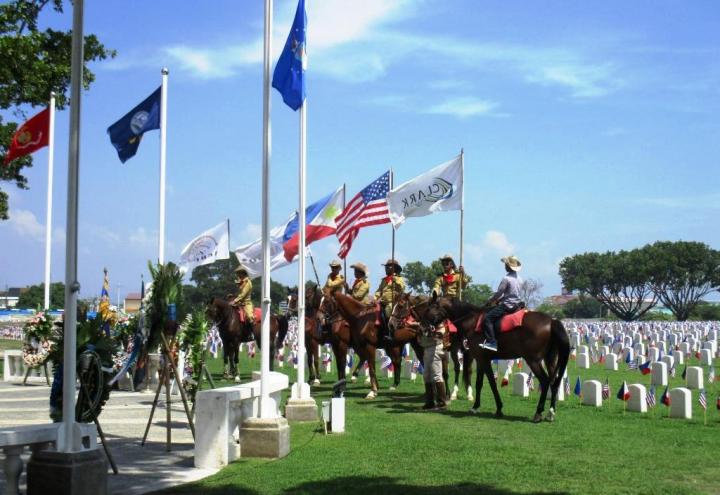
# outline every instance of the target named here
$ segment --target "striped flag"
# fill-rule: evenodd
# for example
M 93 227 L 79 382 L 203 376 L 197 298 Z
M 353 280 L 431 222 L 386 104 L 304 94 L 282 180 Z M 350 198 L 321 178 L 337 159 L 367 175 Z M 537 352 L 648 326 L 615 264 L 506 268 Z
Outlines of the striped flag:
M 383 369 L 387 369 L 391 371 L 393 370 L 393 366 L 392 361 L 390 357 L 386 355 L 384 355 L 381 360 L 381 368 Z
M 707 400 L 706 396 L 705 391 L 703 388 L 700 392 L 699 399 L 698 399 L 701 406 L 705 411 L 707 408 Z
M 344 259 L 350 251 L 353 241 L 358 235 L 359 230 L 364 227 L 389 223 L 390 219 L 388 212 L 387 194 L 390 188 L 390 172 L 388 171 L 363 189 L 350 200 L 342 211 L 335 219 L 337 227 L 336 234 L 340 243 L 339 257 Z
M 533 391 L 535 389 L 534 384 L 534 379 L 532 374 L 529 374 L 528 376 L 527 383 L 526 381 L 529 391 Z
M 602 387 L 602 399 L 605 400 L 609 399 L 610 394 L 610 390 L 609 381 L 607 377 L 606 380 Z
M 571 391 L 570 387 L 569 378 L 567 377 L 566 376 L 564 380 L 565 384 L 565 395 L 568 396 L 569 396 Z
M 653 386 L 652 385 L 646 396 L 646 402 L 649 408 L 650 407 L 655 407 L 656 404 L 655 387 Z

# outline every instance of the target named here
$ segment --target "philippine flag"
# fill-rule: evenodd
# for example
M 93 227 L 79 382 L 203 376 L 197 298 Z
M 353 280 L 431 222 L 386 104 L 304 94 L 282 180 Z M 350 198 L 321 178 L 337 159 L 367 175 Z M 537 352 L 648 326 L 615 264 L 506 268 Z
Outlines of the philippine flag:
M 336 191 L 307 207 L 305 211 L 306 217 L 306 246 L 318 240 L 335 234 L 337 229 L 335 219 L 342 210 L 344 201 L 344 189 L 339 187 Z M 284 256 L 287 261 L 291 261 L 298 253 L 299 237 L 299 215 L 296 213 L 292 219 L 286 226 L 283 236 L 283 246 Z
M 643 375 L 646 375 L 651 373 L 651 362 L 649 361 L 644 362 L 639 368 Z
M 624 380 L 622 386 L 618 392 L 617 397 L 620 400 L 626 401 L 630 399 L 630 394 L 627 385 L 625 381 Z

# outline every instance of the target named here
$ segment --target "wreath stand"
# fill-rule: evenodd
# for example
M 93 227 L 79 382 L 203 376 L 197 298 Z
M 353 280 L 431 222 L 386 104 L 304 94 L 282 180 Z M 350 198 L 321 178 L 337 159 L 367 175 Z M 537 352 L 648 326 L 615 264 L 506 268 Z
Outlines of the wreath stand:
M 213 379 L 205 363 L 206 361 L 206 350 L 203 350 L 202 357 L 200 363 L 201 370 L 198 378 L 196 394 L 202 390 L 202 384 L 205 379 L 209 384 L 211 389 L 215 389 L 216 387 Z M 191 410 L 191 414 L 194 415 L 195 409 L 196 401 L 193 402 Z
M 50 386 L 50 384 L 47 363 L 47 359 L 42 365 L 33 367 L 27 367 L 24 377 L 23 382 L 23 386 L 26 386 L 26 383 L 29 376 L 32 370 L 39 368 L 42 366 L 44 370 L 47 385 Z
M 164 358 L 164 362 L 160 374 L 160 378 L 144 435 L 140 446 L 145 446 L 146 441 L 155 411 L 163 385 L 165 386 L 166 394 L 165 400 L 166 404 L 166 448 L 169 453 L 171 450 L 171 388 L 170 381 L 172 376 L 174 376 L 182 400 L 193 438 L 195 438 L 195 431 L 190 408 L 189 408 L 186 394 L 176 363 L 171 351 L 176 341 L 174 335 L 169 343 L 163 331 L 160 333 L 162 340 L 162 354 Z

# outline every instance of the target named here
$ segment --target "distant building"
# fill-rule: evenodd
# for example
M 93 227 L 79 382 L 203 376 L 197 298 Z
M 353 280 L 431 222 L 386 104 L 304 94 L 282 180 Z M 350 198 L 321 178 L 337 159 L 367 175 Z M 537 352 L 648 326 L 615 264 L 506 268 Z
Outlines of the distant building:
M 134 314 L 138 312 L 140 308 L 141 300 L 141 293 L 128 293 L 124 300 L 124 310 L 126 314 Z
M 0 291 L 0 308 L 5 309 L 16 308 L 19 298 L 21 294 L 28 290 L 27 288 L 10 288 L 6 291 Z
M 555 306 L 559 306 L 561 307 L 571 301 L 578 299 L 579 296 L 574 294 L 568 293 L 562 293 L 564 294 L 550 296 L 545 299 L 545 302 Z

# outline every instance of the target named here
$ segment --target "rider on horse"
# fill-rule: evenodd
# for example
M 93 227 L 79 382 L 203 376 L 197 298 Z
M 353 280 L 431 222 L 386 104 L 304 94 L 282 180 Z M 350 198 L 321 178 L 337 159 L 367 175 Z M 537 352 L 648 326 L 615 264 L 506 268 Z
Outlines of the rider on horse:
M 443 267 L 444 273 L 436 278 L 433 290 L 439 295 L 449 297 L 457 297 L 460 290 L 465 288 L 471 279 L 466 275 L 461 265 L 458 272 L 455 271 L 456 267 L 454 260 L 449 253 L 440 258 Z
M 486 312 L 482 324 L 482 328 L 485 339 L 480 345 L 486 349 L 493 351 L 497 351 L 497 344 L 495 336 L 495 325 L 504 315 L 515 311 L 521 305 L 520 288 L 522 281 L 518 276 L 517 272 L 521 270 L 522 265 L 519 259 L 514 256 L 511 256 L 500 259 L 505 264 L 506 274 L 496 292 L 487 303 L 487 306 L 496 305 Z
M 400 264 L 394 259 L 390 259 L 384 264 L 386 276 L 382 279 L 379 287 L 375 294 L 375 299 L 379 300 L 381 309 L 380 314 L 383 319 L 381 323 L 381 329 L 383 333 L 383 339 L 386 344 L 392 344 L 394 337 L 390 334 L 391 330 L 388 324 L 392 311 L 392 306 L 397 299 L 404 293 L 405 287 L 405 281 L 400 275 L 402 268 Z
M 340 274 L 340 270 L 342 266 L 339 260 L 336 259 L 331 261 L 329 265 L 331 269 L 331 273 L 329 275 L 323 288 L 323 291 L 330 294 L 334 294 L 337 290 L 338 291 L 342 292 L 345 286 L 345 280 L 344 276 Z
M 243 266 L 239 266 L 234 270 L 238 277 L 236 281 L 238 285 L 238 294 L 231 304 L 237 309 L 244 308 L 245 320 L 251 327 L 254 322 L 254 308 L 251 297 L 252 291 L 252 283 L 249 278 L 247 270 Z
M 365 304 L 369 304 L 369 294 L 370 286 L 367 280 L 367 268 L 365 264 L 359 262 L 350 266 L 354 269 L 355 280 L 351 288 L 346 283 L 345 285 L 346 293 L 348 293 L 356 300 Z

